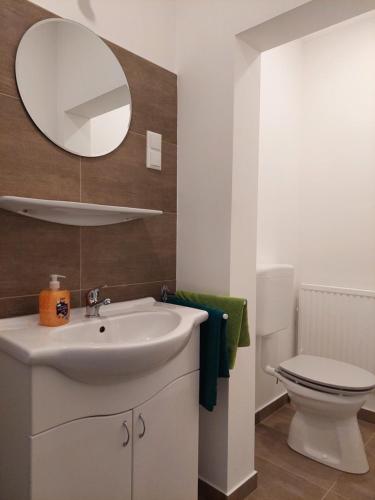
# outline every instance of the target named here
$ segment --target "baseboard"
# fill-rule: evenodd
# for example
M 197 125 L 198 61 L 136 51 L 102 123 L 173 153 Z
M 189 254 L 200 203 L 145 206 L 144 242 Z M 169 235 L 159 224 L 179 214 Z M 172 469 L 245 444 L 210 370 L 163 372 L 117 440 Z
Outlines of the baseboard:
M 257 485 L 257 471 L 254 474 L 237 488 L 228 495 L 219 490 L 212 485 L 208 483 L 201 479 L 199 479 L 198 486 L 198 500 L 244 500 L 256 489 Z
M 259 423 L 270 415 L 277 410 L 289 402 L 289 397 L 287 393 L 282 395 L 276 399 L 272 401 L 267 405 L 262 408 L 255 413 L 255 424 Z
M 358 418 L 365 421 L 375 424 L 375 412 L 373 411 L 362 408 L 359 412 L 358 414 Z

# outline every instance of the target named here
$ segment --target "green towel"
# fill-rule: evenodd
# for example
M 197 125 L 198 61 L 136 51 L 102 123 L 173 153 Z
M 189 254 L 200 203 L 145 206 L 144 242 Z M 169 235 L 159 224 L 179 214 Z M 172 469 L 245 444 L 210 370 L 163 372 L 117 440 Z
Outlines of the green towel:
M 238 298 L 205 294 L 179 290 L 175 293 L 179 297 L 199 304 L 203 304 L 224 311 L 229 317 L 227 327 L 227 340 L 229 364 L 230 369 L 233 369 L 235 363 L 237 347 L 245 347 L 250 345 L 250 339 L 248 326 L 247 309 L 247 301 L 243 298 Z
M 173 304 L 207 311 L 209 315 L 208 319 L 200 325 L 200 364 L 199 401 L 201 405 L 209 411 L 212 411 L 217 401 L 217 381 L 218 377 L 229 378 L 229 371 L 226 338 L 226 326 L 227 322 L 223 317 L 223 312 L 219 310 L 215 309 L 174 296 L 168 296 L 167 302 Z

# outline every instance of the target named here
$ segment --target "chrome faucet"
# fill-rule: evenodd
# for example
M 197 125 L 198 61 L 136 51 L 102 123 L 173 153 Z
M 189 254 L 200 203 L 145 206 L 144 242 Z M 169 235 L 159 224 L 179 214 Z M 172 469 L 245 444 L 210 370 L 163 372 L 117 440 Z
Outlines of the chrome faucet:
M 100 293 L 101 289 L 106 287 L 106 285 L 94 288 L 89 290 L 86 295 L 86 313 L 85 317 L 92 318 L 100 317 L 100 306 L 111 304 L 111 300 L 108 298 L 100 299 Z
M 164 283 L 161 287 L 161 301 L 163 302 L 167 302 L 168 298 L 168 296 L 170 293 L 170 291 L 167 285 L 165 284 Z

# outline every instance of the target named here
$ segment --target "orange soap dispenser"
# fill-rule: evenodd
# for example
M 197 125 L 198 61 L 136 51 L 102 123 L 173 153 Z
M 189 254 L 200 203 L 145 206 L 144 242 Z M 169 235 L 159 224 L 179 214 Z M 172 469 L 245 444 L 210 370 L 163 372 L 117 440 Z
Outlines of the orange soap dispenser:
M 70 305 L 71 295 L 69 290 L 60 290 L 60 285 L 59 278 L 65 278 L 65 276 L 55 274 L 51 274 L 50 276 L 49 289 L 41 290 L 39 297 L 39 304 L 40 324 L 46 326 L 59 326 L 67 324 L 70 318 Z

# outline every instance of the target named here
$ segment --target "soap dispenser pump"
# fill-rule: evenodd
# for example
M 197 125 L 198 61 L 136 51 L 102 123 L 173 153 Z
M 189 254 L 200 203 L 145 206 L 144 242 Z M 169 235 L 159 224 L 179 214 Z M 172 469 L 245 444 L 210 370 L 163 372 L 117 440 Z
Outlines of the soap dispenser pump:
M 60 326 L 68 323 L 70 318 L 70 305 L 71 295 L 69 291 L 65 289 L 60 290 L 60 283 L 59 279 L 65 278 L 65 276 L 57 274 L 51 274 L 50 276 L 49 289 L 42 290 L 39 296 L 39 304 L 40 324 L 44 326 Z

